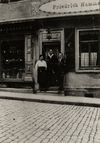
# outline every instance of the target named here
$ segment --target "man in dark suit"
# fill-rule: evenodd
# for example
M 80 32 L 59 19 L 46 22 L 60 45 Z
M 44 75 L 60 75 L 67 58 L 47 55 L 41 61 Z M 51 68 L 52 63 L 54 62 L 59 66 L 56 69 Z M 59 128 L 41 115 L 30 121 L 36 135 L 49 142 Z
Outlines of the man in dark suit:
M 47 60 L 46 58 L 47 63 L 47 67 L 48 77 L 48 86 L 52 86 L 55 85 L 56 79 L 57 65 L 58 61 L 57 57 L 53 52 L 51 48 L 48 53 Z
M 63 54 L 60 52 L 58 56 L 58 60 L 57 71 L 57 75 L 58 79 L 57 77 L 58 81 L 58 93 L 62 93 L 61 92 L 63 89 L 64 76 L 65 72 L 65 64 L 66 66 L 65 61 Z

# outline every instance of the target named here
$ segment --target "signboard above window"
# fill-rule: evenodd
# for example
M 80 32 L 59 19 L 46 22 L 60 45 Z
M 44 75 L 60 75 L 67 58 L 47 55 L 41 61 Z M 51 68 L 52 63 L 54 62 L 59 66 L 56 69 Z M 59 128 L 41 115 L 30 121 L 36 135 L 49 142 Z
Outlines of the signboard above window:
M 100 14 L 100 0 L 65 0 L 0 0 L 0 4 L 2 5 L 0 8 L 0 22 L 14 21 L 21 20 L 38 19 L 43 18 L 60 17 L 68 16 L 81 15 L 87 15 L 96 14 Z
M 52 1 L 42 5 L 39 9 L 42 11 L 47 12 L 58 14 L 68 14 L 75 13 L 73 14 L 77 13 L 88 12 L 99 11 L 100 9 L 100 1 L 98 0 L 87 0 L 89 1 L 83 0 L 55 0 L 53 1 Z

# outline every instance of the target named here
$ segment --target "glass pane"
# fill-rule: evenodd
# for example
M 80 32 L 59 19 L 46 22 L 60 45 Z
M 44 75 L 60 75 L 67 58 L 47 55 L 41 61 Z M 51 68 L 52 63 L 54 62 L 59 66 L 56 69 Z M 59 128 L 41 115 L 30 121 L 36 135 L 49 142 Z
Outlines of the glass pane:
M 81 53 L 81 67 L 88 67 L 89 65 L 89 53 Z
M 79 33 L 80 37 L 80 41 L 88 42 L 88 40 L 91 41 L 99 40 L 98 39 L 99 30 L 90 30 L 88 31 L 80 31 L 80 35 Z
M 97 53 L 95 52 L 93 53 L 91 53 L 91 60 L 90 65 L 92 66 L 96 66 L 97 64 Z

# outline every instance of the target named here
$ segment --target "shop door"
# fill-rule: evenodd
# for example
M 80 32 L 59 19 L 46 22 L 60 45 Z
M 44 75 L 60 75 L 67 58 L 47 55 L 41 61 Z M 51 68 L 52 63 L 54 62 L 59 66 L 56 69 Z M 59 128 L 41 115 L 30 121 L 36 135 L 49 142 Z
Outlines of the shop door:
M 46 29 L 41 29 L 40 32 L 40 45 L 39 52 L 37 53 L 42 54 L 43 54 L 44 57 L 47 62 L 47 58 L 49 50 L 52 49 L 54 55 L 58 58 L 58 53 L 61 52 L 64 54 L 64 29 L 56 29 L 58 30 L 54 29 L 48 29 L 50 30 Z M 57 75 L 57 71 L 51 74 L 53 75 L 49 77 L 52 77 L 48 79 L 49 85 L 49 87 L 56 87 L 58 86 Z
M 59 41 L 55 42 L 43 42 L 42 49 L 42 53 L 46 61 L 48 54 L 49 50 L 52 49 L 54 55 L 57 56 L 58 56 L 58 53 L 61 52 L 61 46 L 59 45 L 61 45 Z
M 53 69 L 52 70 L 48 70 L 48 83 L 50 84 L 47 84 L 51 87 L 52 86 L 58 86 L 58 82 L 57 78 L 58 80 L 57 75 L 57 65 L 58 53 L 61 52 L 61 46 L 59 45 L 61 45 L 60 41 L 56 41 L 58 42 L 44 42 L 42 46 L 42 53 L 44 57 L 47 62 L 48 67 L 49 66 L 48 61 L 48 54 L 51 49 L 52 49 L 53 53 L 55 56 L 55 62 L 51 64 L 54 64 L 52 65 Z M 50 69 L 50 67 L 47 68 Z

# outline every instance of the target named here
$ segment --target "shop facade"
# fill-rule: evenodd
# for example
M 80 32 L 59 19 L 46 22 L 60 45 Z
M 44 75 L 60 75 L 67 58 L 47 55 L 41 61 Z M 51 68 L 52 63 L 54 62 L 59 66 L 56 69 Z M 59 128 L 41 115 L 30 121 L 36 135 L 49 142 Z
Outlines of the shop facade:
M 46 59 L 49 49 L 53 50 L 56 55 L 59 51 L 63 53 L 66 59 L 66 71 L 64 84 L 64 88 L 66 93 L 76 95 L 76 93 L 80 95 L 88 94 L 98 96 L 100 88 L 100 19 L 100 2 L 97 0 L 95 1 L 93 0 L 88 3 L 82 0 L 80 1 L 74 1 L 63 0 L 63 5 L 61 0 L 57 0 L 53 1 L 54 0 L 37 1 L 33 0 L 29 1 L 24 1 L 14 2 L 7 4 L 2 4 L 2 8 L 3 10 L 7 9 L 8 15 L 4 12 L 3 17 L 0 14 L 0 74 L 0 79 L 1 83 L 32 83 L 32 77 L 34 70 L 34 66 L 36 61 L 39 57 L 40 54 L 43 54 Z M 25 8 L 26 8 L 27 6 L 27 12 Z

